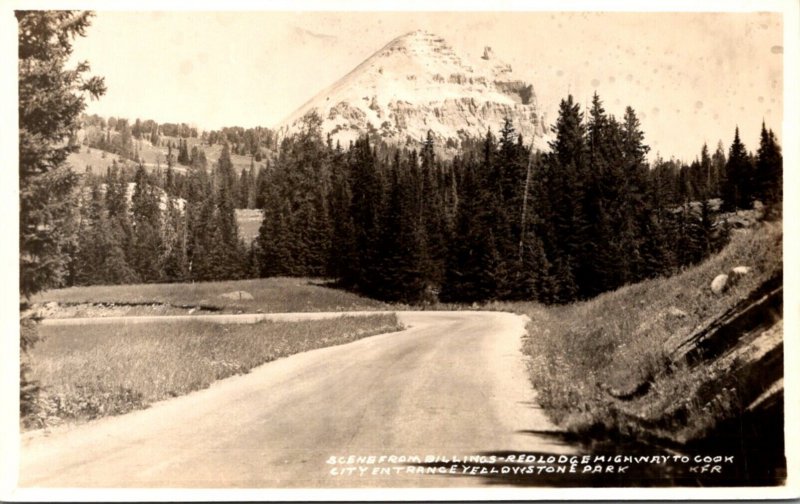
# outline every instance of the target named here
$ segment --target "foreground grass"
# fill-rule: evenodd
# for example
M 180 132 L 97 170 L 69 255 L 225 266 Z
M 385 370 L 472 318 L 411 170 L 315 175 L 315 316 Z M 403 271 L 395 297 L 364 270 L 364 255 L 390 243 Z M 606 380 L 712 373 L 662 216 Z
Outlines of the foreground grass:
M 153 402 L 208 387 L 212 382 L 232 375 L 245 373 L 258 365 L 299 352 L 346 343 L 372 335 L 395 331 L 401 328 L 394 313 L 362 317 L 343 317 L 315 321 L 281 322 L 266 321 L 253 324 L 224 324 L 196 321 L 181 323 L 158 322 L 126 325 L 112 323 L 82 326 L 43 326 L 39 329 L 44 338 L 31 352 L 32 379 L 38 380 L 42 390 L 35 414 L 23 419 L 24 426 L 34 428 L 69 420 L 86 420 L 104 416 L 121 414 L 146 407 Z
M 228 312 L 262 312 L 266 313 L 289 312 L 364 310 L 388 308 L 386 304 L 345 291 L 326 287 L 303 278 L 269 278 L 231 281 L 213 282 L 74 287 L 48 291 L 33 298 L 34 303 L 58 302 L 74 304 L 78 303 L 163 304 L 178 306 L 209 306 Z M 251 295 L 253 299 L 224 298 L 223 294 L 242 290 Z
M 521 303 L 494 307 L 509 309 L 529 315 L 532 321 L 523 351 L 531 357 L 529 371 L 533 383 L 539 394 L 538 401 L 556 423 L 575 433 L 599 431 L 638 436 L 652 434 L 644 425 L 679 405 L 685 410 L 679 424 L 665 426 L 658 435 L 680 442 L 698 438 L 739 407 L 732 396 L 718 397 L 712 405 L 699 393 L 726 371 L 724 363 L 712 362 L 690 368 L 669 360 L 670 349 L 695 331 L 697 327 L 735 305 L 763 281 L 781 273 L 782 267 L 782 232 L 780 223 L 765 223 L 756 228 L 735 233 L 729 245 L 714 257 L 671 278 L 650 280 L 601 295 L 589 301 L 560 307 L 547 307 Z M 739 265 L 749 266 L 753 270 L 730 290 L 719 296 L 712 293 L 708 285 L 715 276 Z M 614 400 L 608 390 L 629 390 L 646 381 L 652 384 L 651 391 L 643 399 L 625 402 Z

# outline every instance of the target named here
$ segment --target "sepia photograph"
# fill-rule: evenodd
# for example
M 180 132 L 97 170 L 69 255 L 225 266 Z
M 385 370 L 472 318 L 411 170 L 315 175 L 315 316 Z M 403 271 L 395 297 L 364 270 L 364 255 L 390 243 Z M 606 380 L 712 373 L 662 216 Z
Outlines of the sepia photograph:
M 695 2 L 653 11 L 643 1 L 584 4 L 437 2 L 203 4 L 189 9 L 176 3 L 10 2 L 3 10 L 3 71 L 4 251 L 3 444 L 3 501 L 238 500 L 469 500 L 757 498 L 798 497 L 797 334 L 796 264 L 788 266 L 789 310 L 784 308 L 784 255 L 792 262 L 798 173 L 782 166 L 798 162 L 797 97 L 798 2 L 766 0 L 734 3 Z

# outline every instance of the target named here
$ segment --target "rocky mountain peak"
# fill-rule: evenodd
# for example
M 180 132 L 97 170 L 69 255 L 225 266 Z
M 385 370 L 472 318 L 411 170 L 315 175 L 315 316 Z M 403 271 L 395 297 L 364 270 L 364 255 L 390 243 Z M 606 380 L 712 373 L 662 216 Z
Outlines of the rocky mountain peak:
M 510 66 L 495 56 L 491 48 L 487 46 L 481 58 L 474 62 L 466 61 L 440 36 L 423 30 L 416 30 L 395 38 L 338 81 L 314 97 L 287 118 L 279 127 L 282 132 L 288 134 L 301 129 L 304 115 L 314 112 L 322 119 L 322 132 L 345 145 L 367 131 L 382 137 L 386 142 L 417 147 L 430 130 L 442 150 L 455 149 L 467 138 L 482 138 L 490 127 L 497 132 L 506 117 L 510 118 L 516 130 L 522 134 L 526 142 L 545 135 L 544 121 L 538 110 L 533 86 L 515 77 Z M 537 140 L 539 147 L 545 143 Z

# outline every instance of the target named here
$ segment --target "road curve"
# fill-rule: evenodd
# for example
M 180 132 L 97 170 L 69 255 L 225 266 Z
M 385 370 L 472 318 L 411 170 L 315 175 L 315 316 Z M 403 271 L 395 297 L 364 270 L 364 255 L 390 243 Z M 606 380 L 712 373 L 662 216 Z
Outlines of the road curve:
M 331 471 L 345 466 L 328 464 L 331 457 L 364 456 L 460 456 L 501 451 L 571 453 L 573 449 L 531 432 L 555 430 L 534 403 L 535 395 L 527 378 L 520 347 L 526 319 L 506 312 L 397 312 L 407 330 L 371 337 L 343 345 L 306 352 L 260 366 L 247 374 L 222 380 L 205 389 L 122 416 L 102 419 L 74 427 L 24 434 L 21 444 L 20 487 L 291 488 L 369 487 L 449 487 L 481 484 L 481 479 L 402 472 L 386 475 L 357 474 L 335 475 Z

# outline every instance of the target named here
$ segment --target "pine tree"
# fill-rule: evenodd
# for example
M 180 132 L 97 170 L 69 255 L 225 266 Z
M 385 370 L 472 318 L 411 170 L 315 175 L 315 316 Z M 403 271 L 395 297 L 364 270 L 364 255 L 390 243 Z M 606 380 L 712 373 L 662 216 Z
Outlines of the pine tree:
M 153 128 L 151 130 L 149 139 L 151 144 L 154 146 L 158 146 L 159 142 L 158 125 L 154 124 Z
M 134 282 L 138 277 L 128 264 L 125 252 L 125 236 L 117 232 L 117 225 L 109 216 L 108 206 L 105 200 L 109 195 L 108 189 L 104 198 L 98 184 L 93 182 L 91 203 L 86 203 L 89 225 L 80 233 L 75 283 L 83 285 L 108 284 L 121 284 Z
M 184 165 L 189 165 L 191 161 L 189 156 L 188 143 L 186 139 L 179 139 L 178 153 L 177 160 L 178 163 Z
M 396 152 L 390 169 L 387 200 L 381 220 L 379 249 L 380 261 L 377 271 L 379 277 L 375 285 L 375 294 L 383 300 L 415 303 L 423 299 L 426 286 L 427 264 L 428 260 L 424 235 L 424 222 L 419 219 L 419 199 L 416 193 L 420 182 L 414 179 L 419 175 L 410 164 L 416 162 L 415 157 L 411 159 L 409 165 L 400 168 L 400 153 Z
M 102 240 L 102 230 L 107 228 L 107 223 L 104 217 L 104 203 L 99 184 L 96 180 L 90 180 L 80 189 L 80 214 L 78 226 L 78 243 L 73 265 L 74 273 L 70 282 L 75 285 L 87 285 L 108 283 L 102 274 L 101 267 L 108 243 Z
M 717 198 L 721 197 L 725 173 L 725 166 L 727 162 L 723 146 L 721 141 L 719 141 L 716 149 L 711 158 L 711 165 L 712 179 L 713 183 L 710 192 L 712 197 Z
M 722 188 L 723 211 L 731 211 L 752 208 L 754 196 L 753 191 L 753 168 L 746 150 L 739 137 L 738 126 L 735 131 L 735 136 L 730 148 L 725 169 L 725 176 Z
M 133 252 L 132 265 L 140 279 L 144 282 L 156 282 L 162 280 L 161 263 L 162 259 L 161 214 L 158 190 L 153 184 L 144 167 L 140 164 L 136 172 L 134 180 L 135 184 L 131 200 L 132 221 L 134 232 Z
M 242 273 L 245 260 L 241 255 L 235 209 L 236 195 L 235 191 L 236 177 L 231 159 L 228 145 L 224 144 L 217 166 L 215 177 L 216 183 L 216 207 L 214 213 L 214 231 L 211 236 L 211 241 L 208 245 L 209 255 L 215 259 L 213 264 L 216 271 L 214 275 L 215 279 L 227 279 L 238 278 Z
M 351 212 L 352 204 L 352 196 L 350 184 L 350 178 L 345 156 L 338 143 L 332 155 L 331 166 L 331 191 L 329 201 L 329 213 L 332 224 L 332 239 L 328 269 L 332 275 L 344 282 L 351 281 L 358 275 L 353 266 L 356 264 L 358 252 L 355 243 L 353 216 Z
M 163 255 L 163 280 L 170 282 L 180 282 L 185 280 L 188 276 L 187 237 L 186 219 L 173 197 L 166 195 L 166 208 L 164 212 L 163 237 L 164 248 Z
M 369 140 L 369 136 L 365 137 L 355 142 L 350 150 L 351 198 L 351 213 L 353 224 L 353 237 L 354 251 L 350 254 L 355 260 L 352 267 L 352 278 L 342 278 L 345 284 L 368 294 L 380 287 L 374 275 L 379 265 L 380 216 L 383 204 L 383 182 Z
M 256 240 L 260 256 L 257 260 L 260 264 L 260 276 L 267 277 L 291 274 L 293 267 L 291 255 L 288 246 L 289 241 L 288 236 L 289 231 L 287 222 L 288 218 L 286 204 L 274 186 L 269 186 L 271 190 L 266 194 L 262 196 L 264 202 L 262 223 L 259 229 L 259 234 Z
M 767 130 L 763 120 L 756 162 L 756 196 L 766 205 L 772 209 L 779 207 L 782 199 L 782 156 L 781 149 L 776 140 L 772 130 Z
M 546 235 L 550 238 L 544 245 L 548 257 L 553 258 L 553 277 L 554 299 L 560 302 L 571 301 L 577 297 L 578 285 L 588 286 L 594 281 L 588 268 L 582 275 L 577 275 L 583 258 L 592 256 L 592 241 L 588 234 L 589 226 L 586 219 L 587 211 L 584 207 L 585 191 L 582 180 L 588 174 L 584 162 L 587 150 L 583 115 L 578 104 L 574 103 L 571 95 L 565 100 L 561 101 L 558 119 L 553 129 L 556 137 L 551 144 L 551 152 L 545 159 L 548 174 L 546 192 L 552 197 L 549 203 L 552 231 Z
M 644 142 L 644 137 L 638 117 L 632 107 L 626 107 L 621 130 L 622 142 L 621 148 L 624 177 L 623 204 L 624 208 L 621 217 L 622 252 L 627 262 L 627 274 L 623 282 L 637 281 L 645 277 L 644 257 L 642 251 L 645 241 L 649 238 L 654 222 L 651 217 L 654 210 L 652 201 L 648 197 L 650 190 L 649 170 L 646 157 L 650 149 Z
M 78 147 L 70 145 L 65 141 L 79 128 L 78 117 L 85 107 L 85 97 L 97 98 L 106 91 L 102 78 L 84 76 L 89 69 L 88 63 L 82 61 L 73 69 L 64 68 L 71 54 L 72 39 L 85 35 L 91 13 L 78 13 L 70 11 L 16 11 L 19 39 L 18 57 L 19 85 L 18 112 L 19 116 L 20 278 L 20 295 L 26 298 L 42 290 L 60 285 L 70 258 L 63 253 L 73 239 L 71 221 L 73 217 L 71 199 L 78 180 L 66 164 L 66 157 Z
M 458 211 L 443 284 L 441 290 L 442 301 L 453 302 L 468 302 L 489 300 L 496 296 L 497 288 L 496 272 L 499 259 L 494 239 L 490 212 L 487 207 L 487 197 L 492 197 L 484 186 L 484 182 L 474 161 L 467 161 L 461 179 Z
M 431 131 L 429 131 L 419 157 L 420 163 L 420 192 L 414 196 L 418 201 L 421 209 L 420 216 L 421 228 L 415 231 L 424 242 L 423 257 L 421 267 L 424 273 L 428 295 L 436 289 L 431 286 L 439 286 L 443 280 L 447 249 L 448 234 L 447 215 L 443 182 L 440 177 L 441 168 L 438 164 L 434 149 L 434 139 Z M 412 164 L 416 164 L 415 157 L 408 161 Z
M 702 199 L 708 199 L 713 197 L 715 185 L 717 183 L 714 176 L 711 157 L 710 157 L 707 144 L 704 143 L 701 150 L 701 154 L 699 163 L 700 171 L 700 179 L 702 184 L 700 194 Z
M 587 296 L 595 295 L 609 286 L 616 286 L 622 268 L 618 230 L 621 211 L 621 197 L 624 182 L 620 156 L 614 156 L 614 141 L 612 127 L 613 118 L 608 117 L 597 92 L 593 96 L 586 129 L 586 141 L 588 152 L 586 167 L 581 172 L 583 190 L 582 208 L 585 213 L 586 227 L 582 249 L 577 257 L 576 277 L 581 293 Z

